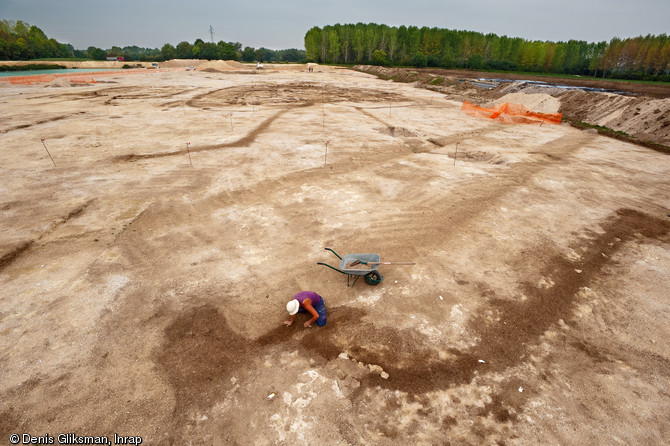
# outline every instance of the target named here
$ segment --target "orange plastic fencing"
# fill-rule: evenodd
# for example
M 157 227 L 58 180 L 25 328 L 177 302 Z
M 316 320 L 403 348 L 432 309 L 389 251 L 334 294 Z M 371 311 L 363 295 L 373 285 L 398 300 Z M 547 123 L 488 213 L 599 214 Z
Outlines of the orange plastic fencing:
M 482 107 L 464 100 L 461 110 L 467 114 L 474 117 L 493 119 L 506 124 L 560 124 L 562 119 L 562 113 L 547 114 L 545 113 L 534 112 L 519 104 L 508 103 L 504 103 L 497 108 L 488 108 Z

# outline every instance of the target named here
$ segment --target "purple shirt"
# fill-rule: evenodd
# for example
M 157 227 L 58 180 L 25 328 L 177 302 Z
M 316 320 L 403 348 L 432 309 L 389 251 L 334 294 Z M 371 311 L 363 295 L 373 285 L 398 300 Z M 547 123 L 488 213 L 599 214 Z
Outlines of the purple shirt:
M 321 298 L 317 293 L 309 291 L 303 291 L 294 295 L 294 299 L 298 300 L 299 303 L 301 307 L 304 307 L 303 303 L 305 299 L 310 299 L 313 306 L 314 306 L 321 302 Z

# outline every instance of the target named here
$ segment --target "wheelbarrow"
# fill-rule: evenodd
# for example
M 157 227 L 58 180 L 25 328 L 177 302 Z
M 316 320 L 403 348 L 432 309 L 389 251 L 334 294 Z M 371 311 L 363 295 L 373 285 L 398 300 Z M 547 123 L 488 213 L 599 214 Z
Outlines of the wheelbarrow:
M 334 267 L 325 263 L 317 262 L 317 264 L 326 266 L 340 273 L 347 275 L 347 285 L 353 287 L 358 279 L 363 276 L 366 283 L 370 285 L 377 285 L 384 280 L 383 276 L 377 271 L 380 261 L 380 256 L 377 254 L 364 253 L 360 254 L 347 254 L 343 257 L 339 256 L 335 251 L 329 248 L 324 249 L 330 251 L 340 259 L 340 263 L 339 268 Z M 378 263 L 376 264 L 367 264 L 369 263 Z M 349 282 L 353 279 L 353 283 Z

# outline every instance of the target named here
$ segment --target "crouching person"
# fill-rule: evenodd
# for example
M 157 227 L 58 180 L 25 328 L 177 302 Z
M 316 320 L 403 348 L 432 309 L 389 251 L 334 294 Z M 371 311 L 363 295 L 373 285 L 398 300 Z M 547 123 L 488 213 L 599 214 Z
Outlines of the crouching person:
M 302 291 L 293 296 L 293 299 L 287 303 L 286 307 L 290 316 L 290 320 L 284 321 L 284 325 L 291 326 L 294 321 L 297 313 L 308 313 L 312 317 L 303 324 L 305 328 L 309 327 L 312 323 L 316 323 L 317 326 L 325 326 L 327 317 L 324 299 L 321 296 L 314 292 L 308 291 Z

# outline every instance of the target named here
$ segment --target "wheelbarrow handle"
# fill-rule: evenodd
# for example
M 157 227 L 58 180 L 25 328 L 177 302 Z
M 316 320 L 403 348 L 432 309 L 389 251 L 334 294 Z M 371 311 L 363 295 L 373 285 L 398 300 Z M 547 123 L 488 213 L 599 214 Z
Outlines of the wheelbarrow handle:
M 333 249 L 329 248 L 327 248 L 327 247 L 323 249 L 331 251 L 334 254 L 341 260 L 342 260 L 342 256 L 341 258 Z
M 317 262 L 317 265 L 322 265 L 334 270 L 340 273 L 345 274 L 346 274 L 345 272 L 337 268 L 325 263 L 321 262 Z

